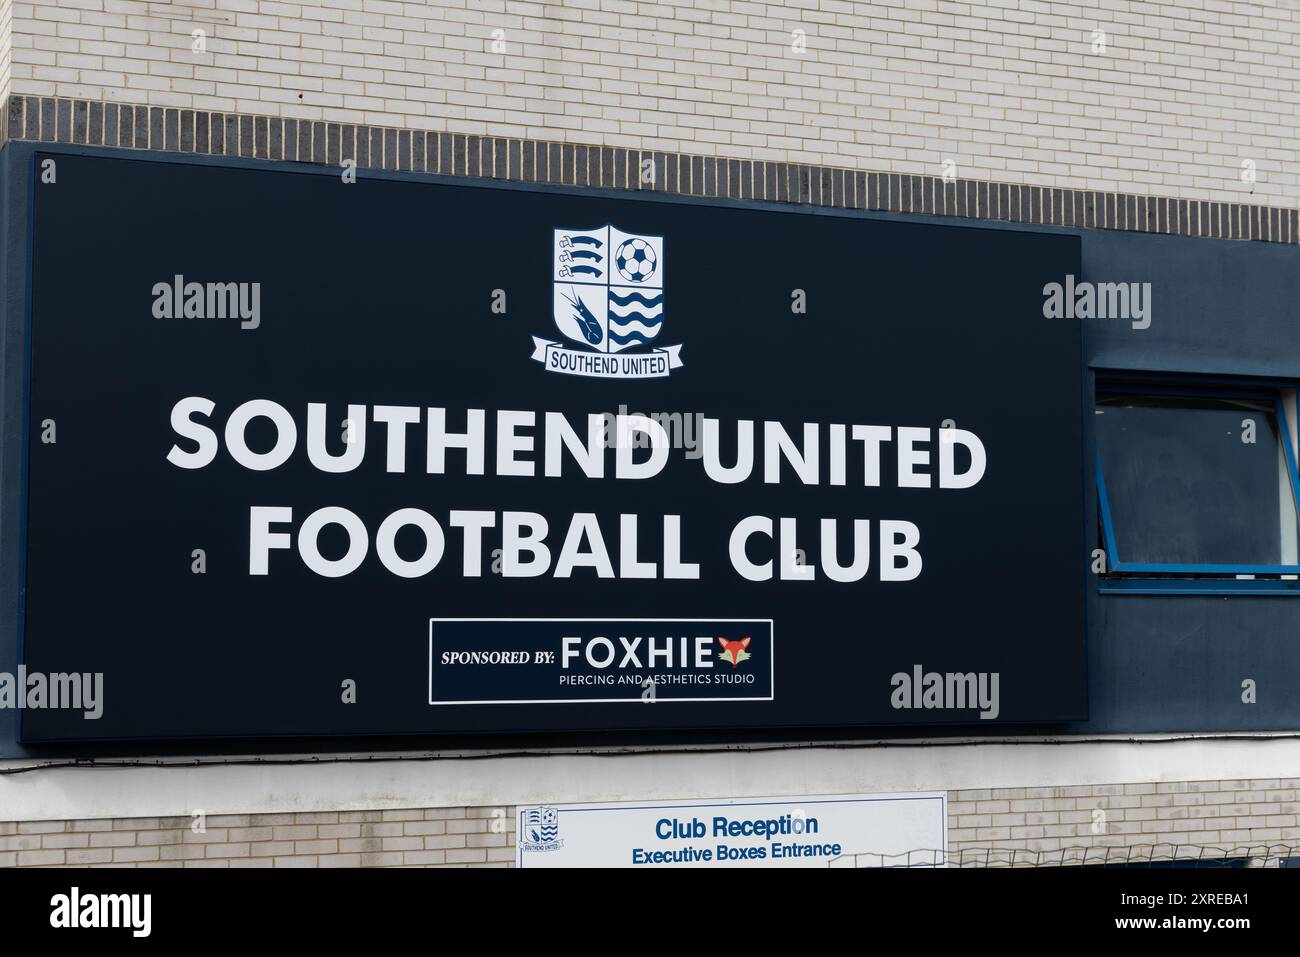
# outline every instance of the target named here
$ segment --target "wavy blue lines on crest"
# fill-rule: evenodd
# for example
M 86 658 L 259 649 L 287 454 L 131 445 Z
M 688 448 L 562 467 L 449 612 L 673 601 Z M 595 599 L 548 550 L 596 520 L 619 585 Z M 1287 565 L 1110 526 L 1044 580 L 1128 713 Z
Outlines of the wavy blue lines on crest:
M 621 347 L 646 343 L 654 339 L 662 328 L 663 304 L 664 297 L 662 292 L 650 296 L 639 290 L 622 291 L 612 286 L 609 292 L 608 338 L 610 342 Z

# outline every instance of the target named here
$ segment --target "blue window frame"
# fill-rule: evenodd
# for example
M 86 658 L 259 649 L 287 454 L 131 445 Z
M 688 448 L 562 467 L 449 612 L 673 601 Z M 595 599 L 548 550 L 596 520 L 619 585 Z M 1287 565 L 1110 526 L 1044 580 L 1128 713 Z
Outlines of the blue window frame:
M 1100 544 L 1106 554 L 1102 591 L 1149 593 L 1223 593 L 1300 594 L 1300 488 L 1295 455 L 1296 383 L 1188 380 L 1169 378 L 1100 375 L 1098 379 L 1094 420 Z

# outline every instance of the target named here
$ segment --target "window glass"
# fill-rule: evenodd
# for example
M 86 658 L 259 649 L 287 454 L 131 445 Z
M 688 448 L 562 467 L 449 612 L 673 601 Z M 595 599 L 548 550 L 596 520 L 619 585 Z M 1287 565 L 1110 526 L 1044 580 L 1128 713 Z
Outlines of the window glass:
M 1102 515 L 1109 518 L 1114 547 L 1121 565 L 1250 566 L 1296 566 L 1300 533 L 1293 485 L 1279 420 L 1277 399 L 1104 393 L 1098 396 L 1095 419 L 1101 474 L 1107 500 Z

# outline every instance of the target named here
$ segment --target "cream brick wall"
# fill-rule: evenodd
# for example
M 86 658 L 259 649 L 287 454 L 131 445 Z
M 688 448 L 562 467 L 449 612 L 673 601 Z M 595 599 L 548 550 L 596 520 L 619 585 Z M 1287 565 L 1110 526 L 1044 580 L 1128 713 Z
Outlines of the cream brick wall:
M 1300 779 L 1208 781 L 949 791 L 948 816 L 949 853 L 955 858 L 989 848 L 1045 852 L 1039 860 L 1053 859 L 1051 852 L 1080 847 L 1096 850 L 1086 856 L 1092 861 L 1106 848 L 1123 848 L 1138 845 L 1177 845 L 1214 848 L 1224 851 L 1250 846 L 1286 845 L 1300 848 Z M 1180 856 L 1195 857 L 1199 851 L 1189 851 Z M 1080 854 L 1067 854 L 1067 859 L 1079 859 Z M 1170 857 L 1168 846 L 1161 853 Z
M 1295 0 L 1078 0 L 927 0 L 736 2 L 729 0 L 569 0 L 547 3 L 524 0 L 300 0 L 6 0 L 13 5 L 12 92 L 661 150 L 937 176 L 952 159 L 961 178 L 1291 206 L 1299 202 L 1300 3 Z M 206 51 L 191 52 L 191 31 L 205 30 Z M 1241 163 L 1253 161 L 1258 182 L 1243 184 Z M 1105 53 L 1093 52 L 1095 30 L 1105 30 Z M 793 49 L 800 30 L 807 49 Z M 506 46 L 494 51 L 494 30 Z
M 0 823 L 0 866 L 185 867 L 512 867 L 515 856 L 515 814 L 513 808 L 442 808 L 430 809 L 247 815 L 205 815 L 203 833 L 195 833 L 191 817 Z
M 9 96 L 11 85 L 11 50 L 13 5 L 12 0 L 0 0 L 0 102 L 4 101 Z

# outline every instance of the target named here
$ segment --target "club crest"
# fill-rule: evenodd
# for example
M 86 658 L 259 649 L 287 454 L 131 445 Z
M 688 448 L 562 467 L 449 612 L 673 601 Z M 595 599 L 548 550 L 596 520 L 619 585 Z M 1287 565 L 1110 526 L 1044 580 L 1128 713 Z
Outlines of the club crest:
M 526 808 L 521 811 L 521 826 L 520 847 L 526 851 L 546 852 L 558 850 L 563 847 L 564 842 L 559 836 L 559 813 L 554 807 L 543 806 Z
M 560 334 L 580 348 L 534 336 L 534 359 L 543 363 L 548 371 L 592 377 L 619 378 L 662 378 L 683 364 L 679 356 L 681 344 L 643 350 L 658 337 L 664 323 L 664 236 L 634 235 L 610 225 L 590 229 L 554 229 L 553 234 L 553 319 Z

